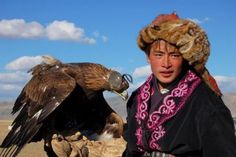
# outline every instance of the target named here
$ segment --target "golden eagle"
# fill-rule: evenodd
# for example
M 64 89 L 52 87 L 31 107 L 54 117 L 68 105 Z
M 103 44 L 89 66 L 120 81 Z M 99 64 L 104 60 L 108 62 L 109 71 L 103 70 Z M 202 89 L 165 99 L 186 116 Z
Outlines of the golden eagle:
M 99 64 L 91 63 L 72 63 L 64 64 L 58 60 L 48 56 L 43 56 L 44 63 L 37 65 L 30 70 L 32 74 L 32 78 L 25 86 L 16 100 L 12 112 L 12 115 L 19 111 L 19 113 L 12 123 L 11 128 L 1 145 L 2 150 L 0 156 L 16 156 L 27 143 L 41 141 L 43 138 L 45 142 L 44 148 L 49 156 L 55 156 L 50 146 L 50 142 L 54 134 L 73 134 L 78 131 L 82 132 L 88 136 L 96 133 L 101 136 L 103 132 L 112 133 L 114 137 L 120 137 L 123 131 L 123 123 L 122 119 L 108 104 L 104 98 L 103 93 L 105 90 L 117 93 L 125 99 L 128 97 L 126 90 L 129 86 L 128 82 L 132 82 L 131 76 L 127 74 L 122 75 L 118 72 L 107 68 Z

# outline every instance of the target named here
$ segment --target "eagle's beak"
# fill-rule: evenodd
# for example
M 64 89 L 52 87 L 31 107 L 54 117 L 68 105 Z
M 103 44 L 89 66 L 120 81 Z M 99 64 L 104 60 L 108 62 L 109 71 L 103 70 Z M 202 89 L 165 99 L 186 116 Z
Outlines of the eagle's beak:
M 119 92 L 113 91 L 113 92 L 120 96 L 124 101 L 128 99 L 128 93 L 125 89 L 122 93 L 117 93 Z

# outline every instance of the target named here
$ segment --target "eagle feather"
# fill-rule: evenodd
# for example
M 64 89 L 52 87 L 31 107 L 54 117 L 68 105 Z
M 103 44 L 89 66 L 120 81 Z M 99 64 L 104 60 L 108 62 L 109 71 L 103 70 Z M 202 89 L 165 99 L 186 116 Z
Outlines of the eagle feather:
M 129 87 L 129 83 L 119 72 L 108 69 L 100 64 L 90 63 L 71 63 L 65 64 L 49 56 L 44 56 L 44 63 L 37 65 L 30 70 L 32 74 L 32 78 L 25 86 L 16 100 L 12 110 L 12 114 L 19 112 L 12 124 L 12 128 L 7 135 L 1 144 L 2 150 L 0 156 L 16 156 L 27 143 L 34 142 L 44 139 L 45 141 L 45 152 L 46 150 L 49 156 L 52 150 L 48 151 L 49 144 L 52 139 L 52 135 L 55 134 L 65 132 L 89 131 L 93 133 L 101 134 L 105 132 L 110 123 L 117 123 L 115 131 L 116 137 L 121 136 L 123 129 L 123 122 L 121 118 L 107 103 L 103 96 L 103 90 L 113 91 L 120 94 Z

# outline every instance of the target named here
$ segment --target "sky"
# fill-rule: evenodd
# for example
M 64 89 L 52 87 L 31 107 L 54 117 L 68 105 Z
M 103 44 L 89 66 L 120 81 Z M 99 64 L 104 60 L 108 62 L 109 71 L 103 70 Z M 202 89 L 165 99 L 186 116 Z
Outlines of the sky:
M 162 14 L 176 12 L 180 17 L 192 20 L 200 25 L 207 33 L 211 46 L 211 53 L 208 62 L 206 66 L 217 81 L 223 93 L 236 92 L 236 43 L 235 45 L 236 25 L 235 10 L 236 0 L 218 0 L 216 1 L 196 0 L 98 0 L 15 0 L 0 0 L 0 101 L 14 101 L 31 76 L 27 71 L 35 65 L 41 63 L 42 60 L 41 55 L 50 55 L 60 60 L 65 63 L 80 62 L 90 62 L 99 63 L 109 68 L 132 75 L 134 80 L 130 87 L 130 92 L 139 86 L 147 77 L 151 72 L 144 53 L 138 48 L 136 40 L 140 30 L 149 24 L 157 15 Z

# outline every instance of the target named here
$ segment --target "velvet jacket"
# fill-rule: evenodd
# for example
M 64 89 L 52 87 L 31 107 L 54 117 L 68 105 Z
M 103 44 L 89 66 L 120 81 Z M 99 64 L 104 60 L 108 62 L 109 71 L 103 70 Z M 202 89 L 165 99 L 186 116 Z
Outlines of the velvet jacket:
M 142 86 L 133 92 L 127 104 L 127 124 L 125 128 L 124 137 L 127 142 L 127 146 L 125 152 L 123 153 L 123 157 L 138 157 L 145 156 L 144 153 L 151 152 L 159 152 L 172 155 L 178 157 L 236 157 L 236 145 L 235 130 L 232 117 L 230 112 L 223 102 L 221 98 L 216 95 L 194 72 L 189 71 L 182 75 L 180 79 L 171 84 L 168 88 L 170 91 L 165 94 L 160 93 L 157 86 L 157 81 L 153 74 L 148 79 Z M 182 94 L 179 94 L 179 89 L 181 89 Z

